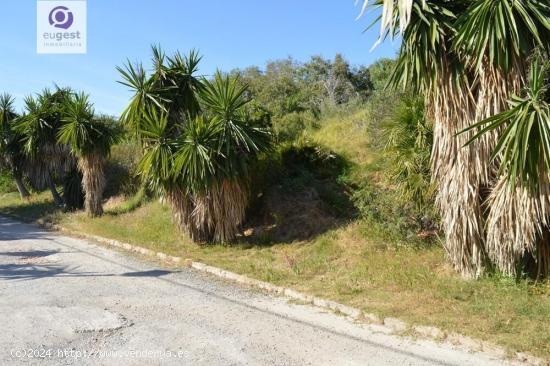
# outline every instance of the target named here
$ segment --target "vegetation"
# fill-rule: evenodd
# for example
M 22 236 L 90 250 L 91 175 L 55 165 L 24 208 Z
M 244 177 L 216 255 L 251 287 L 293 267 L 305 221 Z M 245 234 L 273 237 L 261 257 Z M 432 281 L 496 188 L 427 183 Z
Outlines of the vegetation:
M 11 150 L 20 154 L 18 169 L 23 172 L 34 188 L 39 190 L 48 187 L 56 205 L 74 209 L 84 206 L 90 216 L 98 216 L 102 214 L 102 196 L 105 180 L 103 172 L 105 161 L 117 133 L 116 128 L 108 122 L 109 118 L 96 118 L 86 95 L 78 94 L 67 88 L 58 88 L 53 92 L 45 90 L 34 99 L 31 95 L 25 99 L 25 113 L 15 118 L 12 124 L 14 133 L 13 144 L 21 151 Z M 60 181 L 63 186 L 63 197 L 59 194 L 56 185 Z
M 397 60 L 383 59 L 367 67 L 351 65 L 339 54 L 332 61 L 316 55 L 303 64 L 291 59 L 270 61 L 264 69 L 253 67 L 205 77 L 196 76 L 201 59 L 197 53 L 165 55 L 159 47 L 153 47 L 152 72 L 146 72 L 143 65 L 128 63 L 118 69 L 123 83 L 134 93 L 118 124 L 107 117 L 97 117 L 86 95 L 60 88 L 26 98 L 24 113 L 16 115 L 10 95 L 0 96 L 0 186 L 3 190 L 1 212 L 34 218 L 44 217 L 71 227 L 187 257 L 330 298 L 385 315 L 397 315 L 416 323 L 427 323 L 497 342 L 515 350 L 524 350 L 550 358 L 548 344 L 550 253 L 550 91 L 550 6 L 539 0 L 479 0 L 458 2 L 447 0 L 378 0 L 373 5 L 382 8 L 380 41 L 397 36 L 403 37 Z M 43 192 L 30 196 L 25 184 L 38 191 L 49 189 L 54 204 Z M 63 209 L 86 207 L 87 215 Z M 15 188 L 5 182 L 8 175 Z
M 56 179 L 62 180 L 66 174 L 74 171 L 75 163 L 67 146 L 57 143 L 57 132 L 61 125 L 67 103 L 71 90 L 59 88 L 55 91 L 45 90 L 35 98 L 30 96 L 25 99 L 25 112 L 16 122 L 15 129 L 20 136 L 19 143 L 23 145 L 24 153 L 28 161 L 28 178 L 36 189 L 42 189 L 46 187 L 50 190 L 55 204 L 61 206 L 66 202 L 70 205 L 78 201 L 79 190 L 72 190 L 78 194 L 74 197 L 65 196 L 65 201 L 56 189 Z
M 427 115 L 434 123 L 434 149 L 432 155 L 432 173 L 437 186 L 437 201 L 446 238 L 444 244 L 451 261 L 457 270 L 466 276 L 479 276 L 485 269 L 489 261 L 505 273 L 514 275 L 526 272 L 536 276 L 548 276 L 548 236 L 546 195 L 532 189 L 537 181 L 546 181 L 547 169 L 539 153 L 538 135 L 521 132 L 519 124 L 506 121 L 503 136 L 498 128 L 486 128 L 474 139 L 476 123 L 507 109 L 509 98 L 525 86 L 527 61 L 538 50 L 544 54 L 550 49 L 550 7 L 543 1 L 490 1 L 455 2 L 443 0 L 423 1 L 382 0 L 375 4 L 383 7 L 381 19 L 381 39 L 401 33 L 403 40 L 392 80 L 393 84 L 408 87 L 424 96 Z M 500 182 L 511 177 L 520 184 L 518 190 Z M 519 152 L 518 140 L 524 140 L 522 147 L 530 152 Z M 520 169 L 511 161 L 526 163 Z M 533 171 L 532 166 L 542 167 L 543 172 Z M 505 153 L 515 148 L 516 156 Z M 530 131 L 533 122 L 532 118 L 527 124 Z M 498 159 L 490 159 L 494 151 Z
M 82 176 L 82 184 L 85 196 L 84 206 L 88 215 L 92 217 L 103 215 L 102 199 L 105 186 L 105 170 L 106 158 L 110 152 L 111 146 L 116 142 L 117 132 L 113 127 L 95 118 L 93 108 L 86 94 L 77 94 L 68 99 L 64 118 L 57 134 L 58 142 L 70 147 L 72 153 L 78 160 L 77 166 Z
M 8 171 L 13 178 L 20 195 L 22 199 L 26 198 L 30 195 L 23 181 L 23 171 L 27 163 L 26 159 L 20 146 L 19 141 L 20 137 L 14 128 L 14 124 L 17 117 L 13 105 L 14 101 L 12 97 L 6 93 L 0 96 L 0 167 Z
M 270 117 L 277 140 L 284 142 L 292 141 L 298 138 L 306 128 L 314 127 L 321 115 L 325 115 L 343 105 L 364 102 L 373 91 L 374 86 L 370 74 L 371 69 L 364 66 L 353 67 L 338 53 L 332 61 L 325 59 L 320 56 L 314 56 L 307 63 L 300 63 L 290 58 L 268 62 L 263 72 L 259 67 L 249 67 L 242 70 L 233 70 L 230 74 L 239 77 L 240 83 L 248 86 L 247 96 L 254 101 L 250 107 L 256 113 L 267 113 Z
M 403 99 L 403 105 L 396 108 L 396 113 L 393 125 L 389 131 L 388 141 L 386 147 L 392 159 L 389 179 L 395 183 L 400 191 L 401 198 L 406 202 L 413 202 L 419 212 L 428 211 L 433 204 L 433 197 L 434 189 L 431 181 L 430 166 L 430 153 L 432 149 L 433 132 L 431 124 L 427 120 L 424 114 L 424 105 L 420 99 L 409 96 Z
M 318 128 L 307 132 L 307 144 L 324 147 L 319 153 L 322 159 L 329 159 L 327 152 L 348 162 L 333 179 L 316 173 L 316 164 L 305 163 L 304 156 L 318 156 L 313 153 L 285 153 L 285 168 L 274 173 L 281 177 L 273 184 L 271 192 L 263 188 L 259 214 L 250 214 L 252 220 L 268 210 L 270 220 L 261 225 L 257 222 L 245 223 L 242 235 L 232 245 L 216 244 L 198 246 L 186 237 L 178 234 L 177 226 L 172 223 L 170 207 L 156 200 L 145 201 L 137 208 L 127 210 L 134 197 L 106 203 L 104 217 L 92 219 L 81 213 L 62 213 L 58 210 L 52 211 L 51 198 L 45 193 L 33 196 L 28 203 L 19 201 L 17 193 L 0 194 L 0 211 L 30 218 L 45 217 L 72 229 L 119 240 L 185 258 L 189 258 L 259 279 L 344 303 L 381 316 L 394 316 L 417 325 L 434 325 L 449 333 L 456 332 L 504 346 L 511 352 L 524 351 L 548 359 L 550 336 L 547 325 L 550 320 L 550 288 L 548 283 L 534 284 L 525 280 L 518 281 L 496 274 L 469 281 L 460 278 L 446 262 L 443 248 L 418 236 L 417 218 L 413 211 L 401 206 L 399 196 L 385 172 L 392 163 L 392 156 L 372 138 L 369 131 L 379 128 L 379 120 L 372 120 L 371 110 L 378 111 L 377 100 L 371 100 L 365 108 L 321 119 Z M 312 194 L 311 183 L 323 187 L 332 181 L 343 182 L 346 190 L 350 190 L 360 210 L 355 218 L 334 217 L 333 200 L 323 194 Z M 300 156 L 303 163 L 295 163 L 291 156 Z M 387 128 L 391 130 L 392 118 L 389 114 Z M 333 185 L 332 191 L 341 186 Z
M 159 48 L 153 47 L 154 70 L 151 76 L 146 75 L 141 65 L 135 67 L 128 63 L 125 69 L 119 68 L 125 84 L 135 91 L 135 95 L 122 116 L 122 120 L 136 135 L 143 145 L 144 153 L 138 167 L 138 173 L 151 189 L 164 197 L 172 207 L 175 221 L 180 228 L 198 242 L 211 241 L 226 242 L 235 238 L 244 219 L 249 197 L 249 186 L 250 172 L 259 155 L 269 150 L 272 136 L 264 120 L 254 118 L 244 109 L 248 101 L 244 96 L 247 87 L 239 86 L 237 78 L 224 76 L 218 71 L 213 80 L 200 79 L 195 76 L 200 58 L 193 50 L 186 58 L 177 53 L 172 57 L 166 57 Z

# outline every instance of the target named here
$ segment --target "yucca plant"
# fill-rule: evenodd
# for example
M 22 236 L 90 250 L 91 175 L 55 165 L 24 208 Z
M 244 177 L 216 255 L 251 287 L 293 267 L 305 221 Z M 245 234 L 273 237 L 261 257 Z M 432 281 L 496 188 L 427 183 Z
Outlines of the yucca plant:
M 25 113 L 16 121 L 15 130 L 20 136 L 20 142 L 29 164 L 28 175 L 34 186 L 41 189 L 45 187 L 50 188 L 55 205 L 64 205 L 64 200 L 58 193 L 55 183 L 55 178 L 61 178 L 67 172 L 73 169 L 75 162 L 67 146 L 58 143 L 56 135 L 61 124 L 67 103 L 73 92 L 67 88 L 58 88 L 53 92 L 47 89 L 35 97 L 29 96 L 25 99 Z
M 176 224 L 198 242 L 210 241 L 225 242 L 234 239 L 243 220 L 249 197 L 248 180 L 251 169 L 259 154 L 270 149 L 271 135 L 261 122 L 250 118 L 245 111 L 246 100 L 244 96 L 246 88 L 241 86 L 237 79 L 224 76 L 218 72 L 212 81 L 194 76 L 200 59 L 193 50 L 186 58 L 177 53 L 172 57 L 166 57 L 158 47 L 153 47 L 154 72 L 148 77 L 141 67 L 128 64 L 125 68 L 119 68 L 125 83 L 135 91 L 135 95 L 123 115 L 123 121 L 134 128 L 143 146 L 144 154 L 137 169 L 144 182 L 165 197 L 172 207 Z
M 485 247 L 490 258 L 497 268 L 508 275 L 517 275 L 527 272 L 536 276 L 532 268 L 545 269 L 537 275 L 548 276 L 547 264 L 550 260 L 549 241 L 548 214 L 548 203 L 549 199 L 548 174 L 540 149 L 540 139 L 548 122 L 538 123 L 535 117 L 545 119 L 544 114 L 534 113 L 527 118 L 520 113 L 528 113 L 528 102 L 522 103 L 513 95 L 523 95 L 534 102 L 533 106 L 538 110 L 538 102 L 542 83 L 536 75 L 528 76 L 529 61 L 539 49 L 545 54 L 550 48 L 550 3 L 537 0 L 477 0 L 472 3 L 468 11 L 461 16 L 457 22 L 458 31 L 455 45 L 479 80 L 476 122 L 497 115 L 495 128 L 486 128 L 477 140 L 493 136 L 492 153 L 494 165 L 494 183 L 487 201 L 486 234 Z M 536 62 L 530 72 L 535 74 L 541 70 Z M 504 111 L 510 108 L 517 114 L 517 119 Z M 507 117 L 513 118 L 509 124 L 500 123 Z M 476 131 L 480 125 L 466 133 Z M 535 265 L 530 264 L 534 258 Z
M 472 130 L 456 135 L 477 122 L 505 110 L 508 97 L 520 90 L 525 81 L 526 61 L 537 46 L 548 49 L 550 8 L 547 2 L 536 0 L 480 0 L 459 2 L 446 0 L 379 0 L 374 3 L 382 7 L 381 24 L 381 39 L 401 33 L 403 40 L 393 80 L 394 84 L 400 83 L 422 93 L 425 98 L 428 118 L 434 121 L 434 148 L 432 156 L 432 172 L 438 188 L 436 200 L 442 217 L 442 226 L 446 234 L 445 247 L 454 267 L 468 277 L 482 274 L 487 255 L 486 238 L 491 240 L 491 233 L 500 232 L 512 238 L 513 216 L 529 217 L 518 195 L 514 200 L 518 203 L 503 211 L 501 206 L 495 205 L 494 215 L 506 216 L 505 220 L 489 221 L 485 228 L 484 202 L 491 208 L 495 200 L 487 198 L 487 192 L 504 189 L 502 184 L 495 184 L 499 162 L 489 159 L 497 143 L 500 131 L 496 129 L 489 130 L 470 144 L 466 144 L 476 133 Z M 499 246 L 497 242 L 488 245 Z
M 130 88 L 135 94 L 121 116 L 121 119 L 139 138 L 140 134 L 141 122 L 145 120 L 144 116 L 151 107 L 164 111 L 168 114 L 170 132 L 186 118 L 195 116 L 200 110 L 197 96 L 202 84 L 199 78 L 195 75 L 201 58 L 195 50 L 191 51 L 188 56 L 183 56 L 178 52 L 168 58 L 159 46 L 152 46 L 153 57 L 152 61 L 154 69 L 151 75 L 147 74 L 142 64 L 134 64 L 127 62 L 125 66 L 116 68 L 124 79 L 120 83 Z
M 13 106 L 14 100 L 9 94 L 2 94 L 0 97 L 0 165 L 8 169 L 12 175 L 21 198 L 23 199 L 28 197 L 29 193 L 23 181 L 23 173 L 26 163 L 27 163 L 19 142 L 20 137 L 14 129 L 14 124 L 17 117 Z
M 117 131 L 110 126 L 98 120 L 95 115 L 93 107 L 87 95 L 80 93 L 74 95 L 66 100 L 66 106 L 61 125 L 57 133 L 57 138 L 59 143 L 70 147 L 71 152 L 78 160 L 77 166 L 82 176 L 82 185 L 85 197 L 84 206 L 87 213 L 91 218 L 103 215 L 102 197 L 106 182 L 105 173 L 105 166 L 111 147 L 117 141 Z
M 550 213 L 548 208 L 550 204 L 550 97 L 549 89 L 550 63 L 547 57 L 538 54 L 533 59 L 528 78 L 528 83 L 520 95 L 513 95 L 508 102 L 509 109 L 481 121 L 468 129 L 479 131 L 472 140 L 476 139 L 491 131 L 498 130 L 502 131 L 492 156 L 494 160 L 500 161 L 500 177 L 489 199 L 490 211 L 487 221 L 487 250 L 492 260 L 502 272 L 512 275 L 528 271 L 537 278 L 550 276 Z M 527 261 L 527 268 L 520 268 Z
M 195 202 L 194 217 L 197 227 L 202 227 L 205 239 L 225 242 L 234 238 L 245 216 L 245 211 L 248 204 L 250 171 L 260 153 L 269 151 L 271 143 L 271 135 L 263 120 L 255 121 L 245 111 L 245 105 L 249 102 L 244 97 L 246 86 L 240 86 L 238 78 L 232 78 L 217 72 L 212 80 L 203 80 L 203 87 L 200 93 L 200 102 L 204 112 L 190 124 L 183 135 L 185 139 L 183 144 L 179 144 L 179 148 L 175 155 L 175 173 L 185 178 L 184 182 Z M 197 138 L 203 143 L 198 145 Z
M 468 92 L 470 85 L 470 76 L 464 69 L 464 63 L 453 49 L 452 40 L 456 33 L 455 24 L 458 15 L 466 11 L 466 3 L 443 0 L 380 0 L 374 2 L 374 6 L 381 7 L 382 11 L 380 18 L 381 28 L 380 40 L 401 34 L 402 42 L 395 69 L 390 78 L 390 86 L 407 88 L 424 97 L 426 118 L 433 122 L 433 149 L 431 159 L 432 178 L 437 188 L 436 203 L 441 215 L 441 225 L 445 235 L 444 245 L 448 256 L 455 269 L 467 277 L 479 275 L 482 271 L 484 260 L 482 212 L 480 194 L 490 165 L 482 155 L 484 150 L 481 142 L 467 149 L 461 149 L 468 137 L 460 141 L 454 135 L 474 121 L 476 106 Z

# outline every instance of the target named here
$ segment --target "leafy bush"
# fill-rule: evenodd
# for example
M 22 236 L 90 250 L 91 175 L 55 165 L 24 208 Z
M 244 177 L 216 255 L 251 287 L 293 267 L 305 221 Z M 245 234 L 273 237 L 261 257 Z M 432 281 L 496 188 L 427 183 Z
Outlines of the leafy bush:
M 369 120 L 367 127 L 371 149 L 381 157 L 367 164 L 367 179 L 359 183 L 353 195 L 354 203 L 368 223 L 368 230 L 389 240 L 396 241 L 405 240 L 415 242 L 418 236 L 432 237 L 437 231 L 437 217 L 434 205 L 434 189 L 431 182 L 430 165 L 430 156 L 432 144 L 432 126 L 425 118 L 423 105 L 420 100 L 405 93 L 383 91 L 374 93 L 367 105 Z
M 431 181 L 430 164 L 430 157 L 433 141 L 433 131 L 431 123 L 426 120 L 424 113 L 424 103 L 418 98 L 407 96 L 395 112 L 392 126 L 387 129 L 388 135 L 386 146 L 386 151 L 391 162 L 388 174 L 389 180 L 397 186 L 400 198 L 402 203 L 411 202 L 419 212 L 433 207 L 434 189 Z
M 273 120 L 273 129 L 279 142 L 286 142 L 295 141 L 301 137 L 305 130 L 316 127 L 318 121 L 314 114 L 309 111 L 304 112 L 294 112 L 286 114 L 279 118 Z
M 8 193 L 17 191 L 15 184 L 13 179 L 7 170 L 3 169 L 0 169 L 0 193 Z
M 108 178 L 108 182 L 105 191 L 105 196 L 107 197 L 121 194 L 128 197 L 135 195 L 139 191 L 141 183 L 139 179 L 136 175 L 136 169 L 142 153 L 141 148 L 137 142 L 129 140 L 113 146 L 107 168 L 106 174 Z

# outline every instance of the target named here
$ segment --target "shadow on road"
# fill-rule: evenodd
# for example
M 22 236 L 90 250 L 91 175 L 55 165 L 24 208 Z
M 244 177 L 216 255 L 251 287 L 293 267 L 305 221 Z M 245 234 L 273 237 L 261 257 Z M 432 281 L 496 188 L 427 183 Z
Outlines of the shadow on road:
M 77 267 L 71 267 L 62 265 L 48 264 L 32 264 L 4 263 L 0 265 L 0 280 L 29 280 L 56 277 L 143 277 L 159 277 L 174 273 L 178 271 L 152 270 L 137 272 L 129 272 L 117 274 L 113 273 L 103 273 L 79 271 Z M 4 253 L 0 254 L 0 258 Z
M 0 241 L 5 240 L 15 241 L 16 240 L 43 239 L 47 236 L 48 232 L 46 230 L 42 230 L 33 226 L 23 226 L 23 224 L 0 216 Z
M 54 254 L 59 253 L 59 251 L 49 250 L 32 250 L 30 251 L 24 251 L 4 252 L 0 252 L 0 256 L 10 256 L 24 258 L 37 258 L 46 257 Z M 1 237 L 0 240 L 2 240 Z
M 71 253 L 78 253 L 77 251 L 20 249 L 16 247 L 10 250 L 13 246 L 9 245 L 9 247 L 2 247 L 3 251 L 0 251 L 0 280 L 29 280 L 56 277 L 161 277 L 178 271 L 157 270 L 135 271 L 120 273 L 104 273 L 84 271 L 75 266 L 70 266 L 54 263 L 58 261 L 60 257 L 51 257 L 55 255 L 65 255 Z M 0 245 L 2 241 L 35 240 L 52 240 L 51 235 L 48 231 L 42 230 L 1 217 L 0 218 Z

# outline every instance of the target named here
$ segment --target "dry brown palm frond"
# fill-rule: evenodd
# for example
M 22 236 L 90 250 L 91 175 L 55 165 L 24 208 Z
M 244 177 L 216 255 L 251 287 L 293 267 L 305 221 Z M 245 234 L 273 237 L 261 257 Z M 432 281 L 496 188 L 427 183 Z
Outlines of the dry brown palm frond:
M 513 188 L 506 177 L 501 177 L 497 182 L 488 200 L 490 211 L 487 221 L 487 248 L 490 258 L 500 271 L 508 275 L 514 276 L 518 274 L 517 270 L 525 254 L 530 255 L 547 277 L 549 256 L 550 254 L 547 250 L 550 207 L 550 177 L 545 177 L 539 185 L 538 192 L 534 194 L 518 184 Z
M 46 188 L 48 185 L 48 180 L 52 176 L 62 177 L 76 166 L 76 160 L 66 145 L 62 145 L 45 145 L 40 149 L 40 153 L 26 158 L 22 167 L 23 172 L 30 180 L 34 188 L 40 190 Z
M 216 219 L 216 223 L 214 228 L 213 239 L 218 242 L 227 242 L 233 240 L 238 232 L 241 224 L 244 220 L 247 206 L 248 206 L 249 198 L 247 185 L 241 181 L 236 180 L 224 179 L 214 190 L 216 196 L 215 200 L 214 211 Z
M 101 216 L 103 214 L 102 197 L 106 182 L 104 170 L 105 168 L 105 158 L 102 154 L 96 153 L 89 153 L 78 159 L 78 167 L 83 176 L 82 183 L 85 196 L 85 207 L 87 214 L 91 217 Z
M 396 27 L 394 16 L 394 7 L 397 8 L 399 15 L 399 29 L 402 34 L 409 23 L 412 14 L 413 0 L 381 0 L 383 7 L 382 15 L 380 21 L 380 38 L 382 39 L 387 30 L 392 34 L 393 34 Z M 358 19 L 363 16 L 366 11 L 369 4 L 369 0 L 362 0 L 362 4 L 360 13 L 357 18 Z M 360 0 L 356 0 L 355 2 L 356 6 Z
M 238 232 L 240 226 L 244 219 L 248 200 L 248 190 L 243 183 L 237 180 L 225 179 L 222 182 L 214 184 L 205 195 L 194 197 L 194 207 L 192 215 L 192 219 L 196 228 L 200 228 L 201 233 L 204 233 L 205 240 L 212 240 L 216 242 L 227 242 L 233 240 Z
M 165 199 L 170 205 L 172 210 L 174 222 L 179 229 L 184 232 L 191 234 L 191 229 L 189 226 L 189 218 L 191 215 L 193 208 L 193 203 L 184 190 L 178 187 L 173 187 L 175 188 L 166 189 L 165 194 L 166 194 Z
M 482 177 L 488 177 L 489 165 L 490 147 L 482 147 L 487 141 L 479 141 L 464 148 L 469 136 L 456 134 L 475 121 L 476 111 L 475 95 L 464 78 L 457 83 L 452 77 L 452 72 L 446 72 L 438 79 L 427 99 L 427 114 L 434 123 L 434 140 L 432 154 L 432 178 L 437 186 L 436 203 L 441 215 L 441 224 L 445 234 L 444 246 L 448 256 L 455 269 L 466 277 L 477 277 L 483 272 L 485 259 L 483 223 L 481 206 L 485 181 Z
M 189 235 L 195 242 L 229 242 L 235 238 L 245 217 L 246 209 L 248 202 L 248 189 L 246 184 L 234 179 L 224 179 L 221 183 L 215 183 L 205 194 L 191 196 L 182 189 L 176 188 L 167 191 L 167 199 L 172 208 L 174 220 L 178 227 Z
M 497 178 L 487 204 L 489 215 L 487 221 L 487 250 L 490 257 L 497 268 L 504 273 L 511 276 L 519 275 L 518 270 L 537 278 L 550 276 L 550 229 L 549 222 L 550 188 L 549 177 L 543 174 L 539 177 L 535 177 L 539 182 L 532 187 L 523 184 L 517 179 L 515 186 L 510 183 L 510 177 L 506 174 Z M 495 115 L 509 108 L 506 104 L 512 95 L 519 95 L 521 87 L 527 85 L 526 72 L 523 60 L 515 60 L 513 68 L 507 72 L 503 72 L 496 68 L 491 68 L 497 87 L 490 88 L 496 103 L 500 103 L 499 107 L 494 109 L 480 120 Z
M 522 81 L 522 74 L 514 72 L 505 72 L 491 66 L 487 59 L 478 70 L 476 80 L 472 88 L 475 92 L 476 104 L 476 110 L 473 123 L 480 121 L 499 113 L 507 107 L 507 101 L 509 96 L 519 91 Z M 484 185 L 491 185 L 498 172 L 498 161 L 492 161 L 491 157 L 499 136 L 501 130 L 494 130 L 484 134 L 478 138 L 478 142 L 476 146 L 478 150 L 478 156 L 476 162 L 477 171 L 481 173 L 481 180 Z M 473 133 L 466 135 L 471 138 Z
M 475 114 L 471 124 L 485 119 L 502 111 L 506 106 L 506 101 L 510 94 L 518 90 L 521 79 L 518 74 L 506 73 L 494 68 L 486 59 L 477 71 L 476 81 L 473 86 L 476 98 Z M 488 221 L 482 224 L 485 226 L 485 248 L 490 259 L 494 264 L 495 250 L 494 241 L 493 225 L 498 222 L 497 216 L 501 215 L 505 212 L 497 212 L 498 208 L 493 208 L 491 204 L 486 204 L 494 199 L 495 189 L 499 190 L 499 186 L 495 184 L 499 166 L 497 161 L 492 160 L 491 157 L 499 136 L 500 130 L 493 130 L 477 139 L 474 147 L 477 151 L 477 158 L 474 164 L 475 171 L 479 173 L 480 182 L 483 186 L 485 191 L 490 192 L 490 198 L 482 195 L 483 204 L 490 208 L 489 217 L 486 216 L 487 211 L 480 211 L 480 216 Z M 463 134 L 466 139 L 471 139 L 477 131 L 471 131 L 467 134 Z M 506 200 L 505 196 L 499 195 L 500 199 Z M 506 209 L 515 210 L 510 207 Z M 467 146 L 463 149 L 471 148 Z
M 481 69 L 467 81 L 458 86 L 450 80 L 441 79 L 435 87 L 429 113 L 434 121 L 434 146 L 432 154 L 432 166 L 433 176 L 439 187 L 436 199 L 442 218 L 442 224 L 446 235 L 445 248 L 456 270 L 468 277 L 478 277 L 483 271 L 485 260 L 485 213 L 482 206 L 498 172 L 498 162 L 490 159 L 498 138 L 498 131 L 493 131 L 467 145 L 468 141 L 475 135 L 475 131 L 458 134 L 463 130 L 480 120 L 499 112 L 506 107 L 506 100 L 511 93 L 517 91 L 521 82 L 521 74 L 504 73 L 491 67 L 488 63 L 484 63 Z

